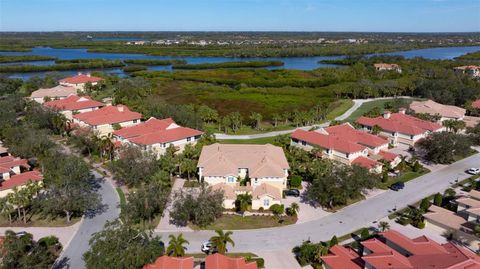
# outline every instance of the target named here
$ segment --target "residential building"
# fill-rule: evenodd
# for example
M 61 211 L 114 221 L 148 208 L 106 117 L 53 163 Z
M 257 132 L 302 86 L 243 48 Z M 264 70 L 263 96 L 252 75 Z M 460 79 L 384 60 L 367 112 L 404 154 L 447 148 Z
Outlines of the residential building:
M 479 78 L 480 76 L 480 66 L 470 65 L 468 66 L 462 66 L 456 67 L 454 68 L 455 72 L 456 72 L 468 75 L 474 78 Z
M 193 257 L 178 257 L 162 256 L 158 258 L 157 258 L 154 263 L 150 264 L 144 266 L 143 269 L 193 269 L 194 267 L 194 261 Z
M 441 116 L 440 121 L 449 120 L 463 120 L 465 116 L 466 109 L 455 106 L 449 105 L 444 105 L 436 102 L 432 100 L 425 101 L 414 101 L 410 104 L 410 108 L 413 112 L 418 113 L 423 113 L 431 115 L 437 115 Z
M 42 105 L 53 110 L 59 112 L 65 116 L 68 120 L 73 120 L 73 115 L 76 114 L 92 111 L 96 110 L 104 106 L 104 104 L 100 102 L 93 100 L 87 96 L 81 96 L 71 95 L 64 99 L 63 99 L 46 102 Z
M 16 187 L 20 188 L 24 185 L 31 181 L 36 182 L 40 182 L 43 178 L 42 174 L 38 171 L 35 170 L 31 171 L 31 168 L 27 161 L 27 160 L 16 158 L 9 155 L 0 157 L 0 198 L 6 196 L 10 193 L 13 192 L 13 188 Z
M 73 87 L 61 85 L 57 85 L 57 86 L 50 88 L 41 88 L 35 91 L 30 95 L 30 99 L 37 102 L 38 103 L 43 104 L 47 99 L 54 100 L 62 99 L 66 98 L 71 95 L 76 95 L 77 93 L 77 89 Z
M 319 154 L 321 158 L 326 158 L 341 162 L 349 165 L 356 164 L 367 168 L 377 172 L 381 172 L 382 164 L 378 161 L 383 160 L 390 162 L 391 167 L 395 167 L 401 161 L 400 157 L 395 154 L 388 152 L 389 142 L 386 138 L 371 134 L 365 131 L 357 130 L 349 124 L 345 124 L 323 128 L 313 131 L 296 130 L 291 136 L 291 145 L 297 147 L 310 151 L 316 148 L 320 150 Z
M 401 67 L 397 64 L 381 63 L 376 63 L 375 65 L 374 63 L 374 68 L 378 71 L 395 71 L 399 73 L 403 72 L 402 71 Z
M 126 127 L 113 132 L 114 139 L 120 144 L 131 144 L 139 146 L 143 149 L 152 151 L 159 156 L 165 153 L 170 146 L 174 146 L 178 152 L 182 152 L 186 144 L 190 144 L 194 145 L 200 138 L 203 132 L 193 129 L 177 125 L 173 119 L 169 118 L 160 120 L 155 118 L 151 118 L 146 121 L 134 126 Z
M 80 127 L 84 127 L 89 128 L 94 131 L 97 135 L 101 136 L 105 136 L 112 133 L 116 130 L 114 129 L 132 126 L 140 123 L 142 116 L 140 113 L 130 111 L 127 106 L 121 105 L 115 106 L 108 106 L 92 111 L 73 115 L 73 122 Z
M 69 77 L 62 79 L 59 81 L 60 85 L 66 86 L 73 87 L 78 90 L 83 91 L 85 90 L 85 86 L 88 82 L 89 83 L 93 86 L 98 84 L 99 82 L 103 80 L 103 78 L 93 76 L 92 77 L 90 73 L 85 74 L 80 73 L 79 72 L 77 76 Z
M 255 261 L 251 262 L 246 262 L 244 257 L 230 257 L 217 253 L 212 255 L 208 255 L 205 259 L 205 269 L 257 269 L 257 265 Z
M 215 187 L 227 189 L 226 193 L 231 193 L 233 191 L 236 195 L 247 192 L 253 194 L 252 209 L 256 210 L 262 207 L 267 210 L 272 204 L 277 204 L 281 203 L 282 192 L 287 186 L 287 181 L 289 166 L 282 148 L 270 144 L 262 145 L 244 145 L 222 144 L 217 143 L 203 147 L 197 167 L 200 179 L 212 186 L 219 184 L 224 184 Z M 250 184 L 245 184 L 252 189 L 240 188 L 240 181 L 248 178 Z
M 363 129 L 371 132 L 374 126 L 378 126 L 381 130 L 379 135 L 386 137 L 394 145 L 400 143 L 409 145 L 413 145 L 433 132 L 439 132 L 447 130 L 442 125 L 428 121 L 419 119 L 415 117 L 405 114 L 405 110 L 401 109 L 399 113 L 392 113 L 388 111 L 385 111 L 382 116 L 374 118 L 364 117 L 360 117 L 356 122 L 361 125 Z
M 361 252 L 357 252 L 348 247 L 340 246 L 332 247 L 329 254 L 320 258 L 324 261 L 325 269 L 419 269 L 432 268 L 441 269 L 480 268 L 480 257 L 464 247 L 451 243 L 440 244 L 425 236 L 422 236 L 412 239 L 394 230 L 390 230 L 384 233 L 380 233 L 378 237 L 361 242 Z
M 480 99 L 476 99 L 478 100 L 473 101 L 471 105 L 472 107 L 472 108 L 476 109 L 480 109 Z

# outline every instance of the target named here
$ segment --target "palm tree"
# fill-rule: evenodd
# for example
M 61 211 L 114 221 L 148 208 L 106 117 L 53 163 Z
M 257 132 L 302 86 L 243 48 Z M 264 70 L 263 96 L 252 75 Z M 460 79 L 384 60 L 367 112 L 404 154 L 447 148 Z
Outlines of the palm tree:
M 231 231 L 224 232 L 223 230 L 216 230 L 214 231 L 218 234 L 217 235 L 210 238 L 210 240 L 212 243 L 214 247 L 220 254 L 225 254 L 227 250 L 226 246 L 229 242 L 233 247 L 235 246 L 234 242 L 230 236 L 234 233 Z
M 300 208 L 299 207 L 298 203 L 294 203 L 296 202 L 292 203 L 290 206 L 290 209 L 296 214 L 298 213 Z
M 388 231 L 390 228 L 390 224 L 388 222 L 382 221 L 380 223 L 379 221 L 378 228 L 381 232 L 383 232 Z
M 256 112 L 252 112 L 250 116 L 250 119 L 254 121 L 255 123 L 255 129 L 260 129 L 260 126 L 262 119 L 263 118 L 261 114 Z
M 247 211 L 248 210 L 248 206 L 251 204 L 252 200 L 252 196 L 250 194 L 244 193 L 246 194 L 241 194 L 237 195 L 237 207 L 238 211 L 243 212 Z
M 169 239 L 170 238 L 168 247 L 166 251 L 168 256 L 179 257 L 181 257 L 185 255 L 185 251 L 186 249 L 185 244 L 189 245 L 189 241 L 183 238 L 183 234 L 179 234 L 176 238 L 174 235 L 169 235 Z

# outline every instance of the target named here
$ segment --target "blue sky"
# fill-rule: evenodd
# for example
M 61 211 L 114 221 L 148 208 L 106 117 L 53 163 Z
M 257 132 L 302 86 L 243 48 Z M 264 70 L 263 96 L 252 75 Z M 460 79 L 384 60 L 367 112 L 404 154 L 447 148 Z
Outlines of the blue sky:
M 110 31 L 271 31 L 365 31 L 408 32 L 438 32 L 480 31 L 480 0 L 0 0 L 0 31 Z

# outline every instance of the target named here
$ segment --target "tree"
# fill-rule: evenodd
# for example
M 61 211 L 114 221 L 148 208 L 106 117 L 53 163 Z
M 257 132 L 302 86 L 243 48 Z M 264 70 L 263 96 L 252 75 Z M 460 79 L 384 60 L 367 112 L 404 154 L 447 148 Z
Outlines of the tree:
M 162 242 L 159 237 L 153 235 L 152 231 L 147 231 L 139 229 L 134 226 L 123 224 L 119 220 L 115 220 L 106 224 L 103 230 L 93 235 L 89 242 L 90 248 L 83 256 L 87 269 L 102 268 L 113 268 L 120 269 L 141 268 L 145 265 L 153 262 L 158 257 L 163 255 L 165 250 Z
M 14 209 L 13 205 L 8 201 L 8 196 L 6 197 L 0 198 L 0 214 L 4 216 L 8 216 L 9 222 L 10 225 L 12 222 L 12 212 Z
M 241 194 L 237 195 L 237 198 L 235 202 L 236 207 L 237 211 L 242 212 L 243 212 L 247 211 L 252 202 L 252 197 L 250 194 L 246 193 L 245 194 Z
M 290 208 L 294 214 L 294 215 L 298 214 L 298 213 L 300 209 L 299 205 L 297 205 L 299 204 L 295 202 L 291 204 L 290 207 Z
M 170 241 L 169 239 L 169 244 L 166 251 L 168 256 L 178 257 L 182 257 L 185 255 L 185 251 L 186 249 L 185 245 L 188 245 L 189 243 L 190 242 L 185 239 L 184 240 L 183 234 L 179 234 L 176 238 L 174 235 L 169 235 Z
M 381 232 L 383 232 L 388 231 L 390 228 L 390 224 L 388 222 L 382 221 L 380 223 L 379 221 L 378 228 Z
M 302 181 L 302 177 L 297 175 L 292 175 L 294 176 L 291 176 L 289 183 L 290 183 L 290 187 L 294 188 L 298 188 L 301 187 Z
M 164 185 L 160 183 L 149 183 L 139 188 L 134 192 L 130 192 L 127 197 L 127 202 L 122 206 L 121 215 L 123 219 L 127 221 L 127 223 L 133 222 L 134 223 L 143 223 L 147 220 L 150 224 L 155 216 L 155 215 L 162 214 L 165 209 L 170 193 L 170 188 L 164 188 Z
M 284 214 L 285 211 L 284 206 L 283 204 L 274 204 L 270 206 L 269 210 L 272 211 L 273 214 L 277 217 L 278 217 L 283 214 Z
M 442 122 L 443 126 L 445 126 L 449 131 L 453 131 L 454 133 L 458 133 L 458 131 L 466 128 L 466 124 L 464 121 L 458 120 L 454 120 L 450 119 Z
M 337 239 L 336 235 L 334 235 L 329 242 L 329 246 L 331 247 L 338 244 L 338 237 Z
M 420 204 L 420 207 L 419 207 L 423 212 L 427 212 L 427 211 L 431 204 L 428 198 L 424 198 L 424 200 L 423 198 Z
M 233 247 L 236 245 L 231 237 L 231 235 L 234 233 L 231 231 L 224 232 L 223 230 L 215 230 L 215 231 L 217 235 L 210 238 L 210 240 L 215 249 L 221 254 L 225 254 L 227 250 L 227 244 L 229 244 Z
M 375 124 L 372 128 L 372 134 L 376 135 L 381 134 L 379 133 L 383 130 L 382 129 L 380 126 L 376 125 Z
M 261 122 L 263 118 L 263 117 L 260 113 L 256 112 L 252 112 L 250 116 L 250 118 L 253 122 L 254 120 L 254 125 L 255 129 L 259 130 L 261 126 Z
M 423 151 L 426 159 L 434 163 L 447 164 L 452 162 L 455 160 L 455 156 L 461 156 L 463 157 L 469 154 L 471 150 L 472 141 L 467 136 L 460 134 L 456 134 L 448 132 L 441 132 L 439 133 L 433 133 L 431 134 L 423 140 L 419 142 L 417 147 L 422 151 Z
M 135 146 L 126 146 L 120 150 L 119 154 L 120 158 L 111 163 L 111 167 L 115 175 L 115 179 L 122 183 L 124 183 L 130 187 L 137 186 L 148 181 L 151 175 L 155 173 L 159 167 L 154 154 L 150 152 L 143 151 L 139 148 Z
M 443 201 L 443 197 L 440 193 L 436 193 L 434 197 L 434 205 L 439 206 L 441 206 Z
M 361 240 L 365 240 L 369 238 L 370 237 L 370 233 L 368 229 L 369 228 L 363 228 L 361 231 L 361 232 L 360 236 Z

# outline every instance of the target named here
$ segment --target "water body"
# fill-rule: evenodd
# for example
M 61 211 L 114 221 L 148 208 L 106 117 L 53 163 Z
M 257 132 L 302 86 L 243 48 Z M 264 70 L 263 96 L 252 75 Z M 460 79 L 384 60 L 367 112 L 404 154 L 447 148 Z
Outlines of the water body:
M 266 69 L 287 69 L 312 70 L 317 68 L 334 67 L 339 67 L 335 65 L 318 63 L 319 61 L 329 59 L 337 59 L 345 56 L 322 56 L 300 57 L 280 57 L 258 58 L 254 57 L 250 58 L 218 57 L 188 57 L 166 56 L 154 56 L 142 54 L 112 53 L 106 53 L 88 52 L 87 49 L 57 49 L 46 47 L 37 47 L 28 52 L 0 52 L 0 55 L 37 55 L 52 56 L 61 59 L 94 59 L 117 60 L 144 59 L 170 60 L 174 59 L 181 60 L 186 60 L 189 64 L 210 63 L 216 63 L 238 61 L 277 60 L 284 62 L 284 66 L 278 67 L 270 67 Z M 424 49 L 384 53 L 386 55 L 399 55 L 407 58 L 422 57 L 428 59 L 451 59 L 470 52 L 480 51 L 480 46 L 471 46 L 469 47 L 449 47 Z M 30 73 L 17 73 L 9 74 L 9 77 L 27 79 L 33 76 L 43 76 L 50 72 L 34 72 Z M 171 66 L 148 66 L 149 70 L 153 70 L 172 71 Z M 104 69 L 105 72 L 112 73 L 123 76 L 125 75 L 120 68 Z M 41 61 L 37 62 L 27 62 L 19 64 L 54 65 L 54 61 Z M 57 73 L 67 76 L 77 73 L 77 71 L 62 71 Z M 82 72 L 94 71 L 92 70 L 82 70 Z

